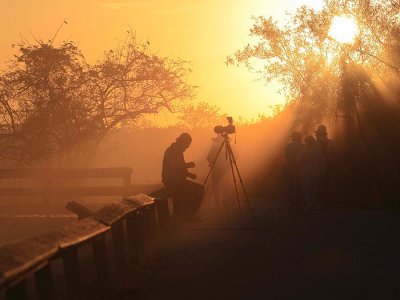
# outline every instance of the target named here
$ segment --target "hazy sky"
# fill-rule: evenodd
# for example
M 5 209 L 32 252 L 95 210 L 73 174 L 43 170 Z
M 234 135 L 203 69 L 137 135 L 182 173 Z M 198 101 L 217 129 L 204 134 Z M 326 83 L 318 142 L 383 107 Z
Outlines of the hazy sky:
M 254 118 L 260 113 L 268 113 L 268 106 L 283 102 L 283 96 L 276 93 L 276 86 L 266 86 L 261 82 L 256 80 L 257 76 L 243 67 L 225 66 L 226 57 L 249 43 L 248 33 L 253 23 L 251 17 L 262 15 L 282 19 L 286 11 L 292 11 L 301 4 L 307 4 L 318 8 L 320 0 L 168 0 L 0 0 L 0 10 L 2 14 L 0 21 L 0 63 L 12 58 L 13 52 L 11 45 L 20 41 L 22 37 L 33 43 L 33 35 L 43 40 L 51 39 L 65 18 L 69 24 L 63 26 L 57 36 L 58 41 L 69 39 L 77 42 L 88 60 L 93 61 L 99 59 L 104 51 L 115 47 L 119 39 L 124 38 L 129 27 L 135 30 L 139 40 L 150 40 L 151 48 L 162 56 L 180 57 L 193 63 L 192 83 L 200 86 L 197 101 L 205 101 L 220 106 L 223 111 L 236 117 L 240 115 L 245 118 Z

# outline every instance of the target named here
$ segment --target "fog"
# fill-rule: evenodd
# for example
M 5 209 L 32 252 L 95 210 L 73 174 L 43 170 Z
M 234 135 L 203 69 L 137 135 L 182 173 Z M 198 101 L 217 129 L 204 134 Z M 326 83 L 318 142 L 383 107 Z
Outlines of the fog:
M 133 168 L 132 184 L 161 184 L 161 168 L 164 151 L 183 132 L 187 132 L 193 137 L 191 147 L 185 151 L 185 161 L 195 161 L 196 166 L 192 171 L 198 175 L 197 181 L 202 185 L 209 170 L 209 165 L 206 159 L 213 138 L 217 136 L 211 128 L 198 128 L 192 130 L 176 127 L 168 128 L 149 128 L 145 129 L 133 128 L 121 128 L 113 132 L 102 144 L 97 154 L 90 163 L 90 167 L 114 167 L 121 166 Z M 266 186 L 270 187 L 277 182 L 279 175 L 275 170 L 281 166 L 283 155 L 283 147 L 289 140 L 289 132 L 293 122 L 292 113 L 288 111 L 273 119 L 267 119 L 258 123 L 236 126 L 236 134 L 230 135 L 231 144 L 237 159 L 237 164 L 246 186 L 250 187 L 253 194 L 264 190 Z M 225 155 L 221 154 L 218 159 L 225 159 Z M 269 173 L 272 178 L 266 178 Z M 274 172 L 267 172 L 272 168 Z

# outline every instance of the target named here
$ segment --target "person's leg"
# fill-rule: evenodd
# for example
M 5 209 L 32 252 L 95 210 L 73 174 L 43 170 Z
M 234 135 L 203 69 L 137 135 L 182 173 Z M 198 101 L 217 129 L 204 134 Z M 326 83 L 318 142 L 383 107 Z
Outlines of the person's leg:
M 186 184 L 185 190 L 191 195 L 190 199 L 186 199 L 188 200 L 188 207 L 189 213 L 196 213 L 200 208 L 204 194 L 204 187 L 201 185 L 192 181 L 186 181 L 185 186 Z
M 188 204 L 187 200 L 190 198 L 190 194 L 185 187 L 185 182 L 181 183 L 169 184 L 167 187 L 171 192 L 173 196 L 173 213 L 175 217 L 179 218 L 183 218 L 187 213 L 188 207 L 187 209 Z
M 325 206 L 326 202 L 327 202 L 329 186 L 329 179 L 328 174 L 327 172 L 323 172 L 320 177 L 318 181 L 317 202 L 317 208 L 319 209 Z
M 305 209 L 306 211 L 310 211 L 312 207 L 312 188 L 313 190 L 312 183 L 312 179 L 309 173 L 305 172 L 304 171 L 301 175 L 301 182 L 303 194 L 305 205 Z
M 315 209 L 317 203 L 318 195 L 318 186 L 320 177 L 318 172 L 314 172 L 310 178 L 309 196 L 310 200 L 310 207 L 311 209 Z

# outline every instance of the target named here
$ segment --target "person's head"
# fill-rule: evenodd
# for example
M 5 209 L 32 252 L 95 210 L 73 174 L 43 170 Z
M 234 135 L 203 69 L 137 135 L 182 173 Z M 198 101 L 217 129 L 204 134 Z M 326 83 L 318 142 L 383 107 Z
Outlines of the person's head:
M 291 135 L 292 141 L 295 142 L 301 142 L 301 136 L 300 132 L 296 131 L 293 131 Z
M 313 136 L 307 136 L 305 139 L 305 144 L 309 147 L 313 146 L 315 144 L 315 140 Z
M 327 138 L 327 131 L 326 126 L 322 125 L 321 124 L 315 132 L 316 136 L 316 137 L 318 140 L 322 140 Z
M 191 136 L 187 133 L 183 133 L 178 137 L 176 139 L 176 145 L 183 151 L 185 151 L 191 144 L 192 140 Z

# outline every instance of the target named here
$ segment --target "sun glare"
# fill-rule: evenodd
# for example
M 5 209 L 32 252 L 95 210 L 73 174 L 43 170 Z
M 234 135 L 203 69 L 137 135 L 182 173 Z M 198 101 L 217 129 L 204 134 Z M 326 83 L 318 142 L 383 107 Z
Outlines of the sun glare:
M 349 43 L 353 42 L 358 32 L 358 27 L 356 21 L 352 18 L 341 16 L 335 16 L 332 22 L 329 32 L 329 36 L 341 43 Z

